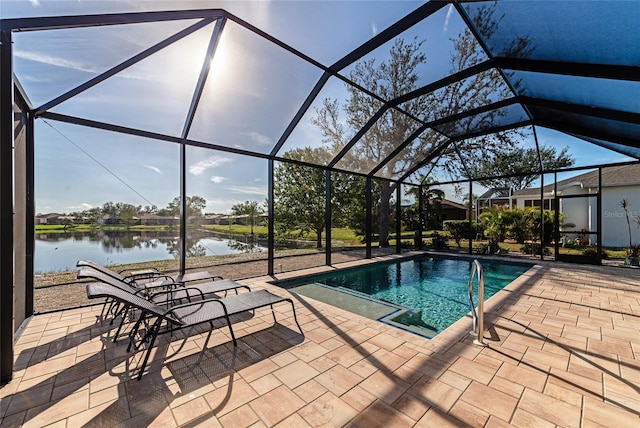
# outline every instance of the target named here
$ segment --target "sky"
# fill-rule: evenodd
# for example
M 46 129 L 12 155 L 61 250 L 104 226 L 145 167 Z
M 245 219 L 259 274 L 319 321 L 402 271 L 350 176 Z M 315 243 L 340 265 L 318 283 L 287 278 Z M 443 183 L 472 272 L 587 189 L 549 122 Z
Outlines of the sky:
M 163 207 L 180 194 L 179 145 L 71 125 L 48 119 L 36 120 L 36 213 L 73 212 L 100 206 L 108 201 Z M 188 137 L 201 141 L 268 155 L 321 75 L 320 69 L 230 21 L 226 21 Z M 0 15 L 4 18 L 215 8 L 223 8 L 327 67 L 422 4 L 416 1 L 198 1 L 0 0 Z M 209 24 L 179 41 L 55 107 L 49 111 L 180 137 L 214 26 Z M 185 21 L 18 33 L 14 40 L 14 70 L 34 106 L 40 106 L 198 21 Z M 250 200 L 265 201 L 267 193 L 267 160 L 188 146 L 186 154 L 188 195 L 199 195 L 207 200 L 206 212 L 229 212 L 232 205 Z M 447 75 L 450 40 L 463 26 L 454 8 L 448 6 L 404 34 L 405 39 L 416 37 L 427 40 L 423 47 L 428 61 L 421 71 L 422 85 Z M 577 164 L 590 165 L 623 159 L 553 131 L 538 129 L 539 143 L 560 148 L 570 145 Z M 344 85 L 332 77 L 322 91 L 316 103 L 285 144 L 282 151 L 296 147 L 321 145 L 321 134 L 309 124 L 314 109 L 323 98 L 345 99 Z M 388 44 L 371 54 L 384 59 Z M 446 198 L 460 200 L 448 189 Z

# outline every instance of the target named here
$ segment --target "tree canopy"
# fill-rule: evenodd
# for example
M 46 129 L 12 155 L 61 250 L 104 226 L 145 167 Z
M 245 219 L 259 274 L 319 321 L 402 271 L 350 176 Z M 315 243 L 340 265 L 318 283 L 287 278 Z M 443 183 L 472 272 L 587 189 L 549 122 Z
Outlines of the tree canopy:
M 437 153 L 433 160 L 453 180 L 467 175 L 466 165 L 461 160 L 472 154 L 482 159 L 488 152 L 496 156 L 515 147 L 517 137 L 522 136 L 519 130 L 508 130 L 486 137 L 472 138 L 457 142 L 448 136 L 476 126 L 478 121 L 492 123 L 500 118 L 500 111 L 493 110 L 434 128 L 429 128 L 403 150 L 390 157 L 423 123 L 486 105 L 488 101 L 502 98 L 510 93 L 510 88 L 503 84 L 498 71 L 492 70 L 449 85 L 438 90 L 414 97 L 386 110 L 340 160 L 340 164 L 351 171 L 368 172 L 382 163 L 381 175 L 388 177 L 404 176 L 414 170 L 425 157 L 424 153 Z M 422 49 L 425 40 L 415 39 L 411 41 L 396 39 L 391 47 L 387 60 L 377 63 L 374 59 L 364 60 L 356 64 L 348 77 L 359 86 L 368 88 L 384 99 L 394 100 L 417 89 L 420 78 L 420 67 L 427 63 L 427 58 Z M 348 97 L 342 105 L 337 99 L 325 99 L 313 122 L 322 132 L 324 143 L 330 153 L 338 153 L 383 107 L 377 99 L 364 94 L 358 87 L 347 85 Z M 453 40 L 454 48 L 450 61 L 451 73 L 459 72 L 483 61 L 484 54 L 471 32 L 466 28 Z M 389 233 L 390 204 L 397 182 L 378 179 L 378 222 L 380 245 L 387 245 Z M 488 31 L 497 24 L 492 16 L 493 8 L 481 8 L 474 20 Z M 512 53 L 524 53 L 527 49 L 528 41 L 524 39 L 507 49 Z M 343 110 L 347 116 L 344 120 L 340 117 Z
M 483 186 L 493 188 L 500 187 L 511 188 L 515 190 L 519 190 L 530 186 L 539 176 L 535 171 L 540 171 L 542 167 L 547 170 L 568 167 L 574 165 L 574 160 L 568 153 L 567 146 L 558 153 L 554 147 L 541 146 L 539 152 L 534 148 L 525 148 L 517 147 L 507 151 L 496 153 L 489 153 L 477 163 L 469 165 L 473 177 L 500 177 L 496 178 L 478 180 Z

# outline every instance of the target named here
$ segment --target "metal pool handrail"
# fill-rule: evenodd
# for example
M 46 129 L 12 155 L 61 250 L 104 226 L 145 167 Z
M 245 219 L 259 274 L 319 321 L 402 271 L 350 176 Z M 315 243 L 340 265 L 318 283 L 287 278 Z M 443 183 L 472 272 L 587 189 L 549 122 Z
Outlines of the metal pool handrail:
M 488 346 L 483 340 L 484 332 L 484 280 L 482 264 L 475 258 L 472 264 L 470 276 L 468 284 L 468 298 L 473 320 L 473 330 L 469 333 L 472 335 L 477 335 L 477 339 L 474 340 L 474 344 L 482 346 Z M 477 273 L 478 279 L 478 313 L 477 315 L 473 299 L 472 292 L 473 280 Z

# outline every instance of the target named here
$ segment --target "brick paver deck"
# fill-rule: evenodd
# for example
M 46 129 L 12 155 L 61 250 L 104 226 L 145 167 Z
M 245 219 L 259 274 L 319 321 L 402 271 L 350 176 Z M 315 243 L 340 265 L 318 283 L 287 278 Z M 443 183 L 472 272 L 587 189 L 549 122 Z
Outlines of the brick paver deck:
M 233 326 L 240 343 L 235 350 L 225 328 L 217 329 L 207 338 L 207 331 L 169 335 L 159 344 L 141 381 L 135 379 L 141 354 L 126 353 L 126 340 L 110 341 L 113 326 L 97 321 L 98 306 L 34 316 L 16 343 L 14 380 L 0 389 L 0 425 L 41 427 L 118 426 L 296 427 L 335 426 L 368 427 L 455 426 L 520 427 L 543 426 L 639 427 L 640 419 L 640 270 L 616 267 L 595 267 L 545 262 L 535 267 L 486 302 L 486 347 L 477 347 L 469 334 L 471 318 L 464 318 L 431 341 L 301 296 L 293 295 L 303 334 L 299 332 L 286 305 L 277 308 L 279 324 L 274 326 L 270 310 L 258 310 L 254 316 L 238 320 Z M 255 288 L 268 288 L 279 294 L 288 293 L 267 283 L 272 277 L 241 281 Z

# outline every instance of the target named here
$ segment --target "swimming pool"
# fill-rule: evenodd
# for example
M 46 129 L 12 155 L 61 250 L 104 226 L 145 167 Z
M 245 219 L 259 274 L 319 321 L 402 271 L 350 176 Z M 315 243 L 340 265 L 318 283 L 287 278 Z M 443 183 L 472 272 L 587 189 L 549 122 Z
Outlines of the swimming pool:
M 431 338 L 465 316 L 470 311 L 467 295 L 468 282 L 473 259 L 460 257 L 450 258 L 428 255 L 377 264 L 278 282 L 278 285 L 291 291 L 394 326 Z M 533 264 L 483 260 L 485 301 L 530 268 Z M 477 295 L 477 281 L 474 281 L 474 300 Z

